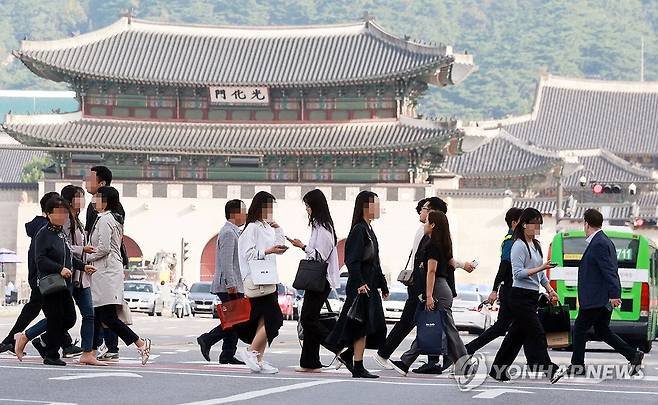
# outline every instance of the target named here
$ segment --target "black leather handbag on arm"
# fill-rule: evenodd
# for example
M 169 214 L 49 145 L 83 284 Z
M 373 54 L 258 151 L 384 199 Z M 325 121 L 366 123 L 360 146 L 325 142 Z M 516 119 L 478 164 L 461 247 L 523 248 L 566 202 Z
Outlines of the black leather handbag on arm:
M 327 277 L 328 263 L 322 260 L 317 251 L 316 253 L 315 259 L 305 259 L 300 261 L 294 282 L 293 283 L 293 288 L 300 290 L 318 292 L 323 292 L 326 284 Z

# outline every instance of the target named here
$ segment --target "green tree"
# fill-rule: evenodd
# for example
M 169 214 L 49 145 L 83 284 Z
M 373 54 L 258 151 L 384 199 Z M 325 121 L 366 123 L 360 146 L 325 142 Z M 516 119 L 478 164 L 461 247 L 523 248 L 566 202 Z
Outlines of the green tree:
M 44 156 L 40 157 L 35 157 L 28 163 L 24 166 L 22 171 L 21 178 L 21 183 L 38 183 L 44 176 L 43 170 L 47 168 L 54 164 L 53 160 L 48 156 Z

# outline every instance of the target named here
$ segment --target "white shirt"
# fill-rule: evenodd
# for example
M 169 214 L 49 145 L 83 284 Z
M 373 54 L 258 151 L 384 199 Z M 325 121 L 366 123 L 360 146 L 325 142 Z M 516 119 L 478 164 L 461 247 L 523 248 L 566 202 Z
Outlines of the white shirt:
M 327 275 L 327 279 L 332 289 L 340 286 L 340 282 L 338 256 L 334 238 L 333 232 L 322 226 L 314 225 L 309 242 L 306 247 L 305 252 L 308 259 L 315 259 L 316 251 L 318 252 L 322 260 L 328 262 Z
M 599 229 L 593 233 L 588 237 L 586 239 L 586 243 L 589 245 L 594 237 L 597 233 L 602 231 L 602 229 Z
M 272 254 L 266 255 L 264 251 L 276 245 L 285 245 L 284 230 L 280 227 L 275 229 L 265 222 L 258 221 L 248 224 L 240 236 L 238 242 L 238 251 L 241 277 L 243 281 L 250 275 L 249 261 L 256 260 L 265 260 L 273 262 L 273 268 L 276 269 L 276 255 Z

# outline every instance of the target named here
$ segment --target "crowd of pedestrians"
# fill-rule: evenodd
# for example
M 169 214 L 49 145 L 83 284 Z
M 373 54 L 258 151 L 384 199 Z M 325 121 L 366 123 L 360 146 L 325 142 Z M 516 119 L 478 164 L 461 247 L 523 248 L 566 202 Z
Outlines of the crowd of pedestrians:
M 324 367 L 319 356 L 322 346 L 334 356 L 335 367 L 346 367 L 354 378 L 379 378 L 364 367 L 364 349 L 375 349 L 374 360 L 382 367 L 406 375 L 419 356 L 426 354 L 416 338 L 398 361 L 390 357 L 416 326 L 416 314 L 420 311 L 440 311 L 444 346 L 428 355 L 426 364 L 412 371 L 423 374 L 440 374 L 452 367 L 455 374 L 470 376 L 477 372 L 478 364 L 472 360 L 473 354 L 497 337 L 505 336 L 488 375 L 499 381 L 510 380 L 508 370 L 523 347 L 529 366 L 544 372 L 553 384 L 566 374 L 582 374 L 586 330 L 593 326 L 600 337 L 627 358 L 636 373 L 644 356 L 609 330 L 611 309 L 620 305 L 620 287 L 614 246 L 601 230 L 603 218 L 597 210 L 587 210 L 584 219 L 588 245 L 579 274 L 579 298 L 582 306 L 573 332 L 574 353 L 570 367 L 560 367 L 550 359 L 545 333 L 537 311 L 542 297 L 553 303 L 559 299 L 545 272 L 556 264 L 545 258 L 539 238 L 543 218 L 538 210 L 511 208 L 504 217 L 509 230 L 501 245 L 501 261 L 488 302 L 500 301 L 498 321 L 478 338 L 464 345 L 452 316 L 452 302 L 458 293 L 455 281 L 456 268 L 472 273 L 478 263 L 455 259 L 446 203 L 438 197 L 425 198 L 416 205 L 420 225 L 413 239 L 409 260 L 412 265 L 411 276 L 405 279 L 408 295 L 401 317 L 388 334 L 382 303 L 389 295 L 389 286 L 381 266 L 379 241 L 371 224 L 380 217 L 380 198 L 371 190 L 358 193 L 345 246 L 345 262 L 348 272 L 345 303 L 338 317 L 330 325 L 320 317 L 331 291 L 340 286 L 336 228 L 324 192 L 315 188 L 302 197 L 310 230 L 309 242 L 288 238 L 274 216 L 275 196 L 263 191 L 256 193 L 248 208 L 242 200 L 228 200 L 224 210 L 226 222 L 217 235 L 216 269 L 211 290 L 223 303 L 248 304 L 247 317 L 229 328 L 219 325 L 197 339 L 203 357 L 209 362 L 211 347 L 223 340 L 219 363 L 246 366 L 254 373 L 274 374 L 280 371 L 266 360 L 267 349 L 277 337 L 284 321 L 278 302 L 277 257 L 287 252 L 286 242 L 305 253 L 305 260 L 321 264 L 310 289 L 306 289 L 299 319 L 304 338 L 297 372 L 321 372 Z M 20 361 L 30 340 L 48 365 L 67 365 L 59 356 L 80 355 L 79 364 L 101 366 L 118 357 L 117 339 L 135 346 L 144 366 L 151 353 L 151 340 L 139 335 L 125 323 L 123 313 L 128 310 L 123 297 L 123 272 L 128 260 L 123 242 L 125 215 L 118 191 L 111 186 L 112 174 L 108 167 L 94 166 L 85 179 L 86 192 L 93 196 L 83 224 L 79 217 L 85 201 L 85 190 L 70 184 L 59 193 L 46 193 L 40 200 L 42 214 L 25 225 L 31 241 L 28 253 L 28 268 L 31 296 L 8 335 L 0 345 L 0 352 L 13 351 Z M 68 332 L 76 324 L 76 304 L 82 317 L 79 348 Z M 42 310 L 45 318 L 30 326 Z M 247 346 L 237 349 L 240 339 Z

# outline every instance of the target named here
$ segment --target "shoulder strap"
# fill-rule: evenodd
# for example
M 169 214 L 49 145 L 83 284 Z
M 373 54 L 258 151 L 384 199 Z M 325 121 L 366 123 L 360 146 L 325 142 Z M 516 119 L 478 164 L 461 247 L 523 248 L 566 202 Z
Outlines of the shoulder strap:
M 413 248 L 410 252 L 408 259 L 405 265 L 404 270 L 407 270 L 409 264 L 413 253 Z
M 325 300 L 325 305 L 327 309 L 330 313 L 334 311 L 332 309 L 330 303 L 328 299 Z

